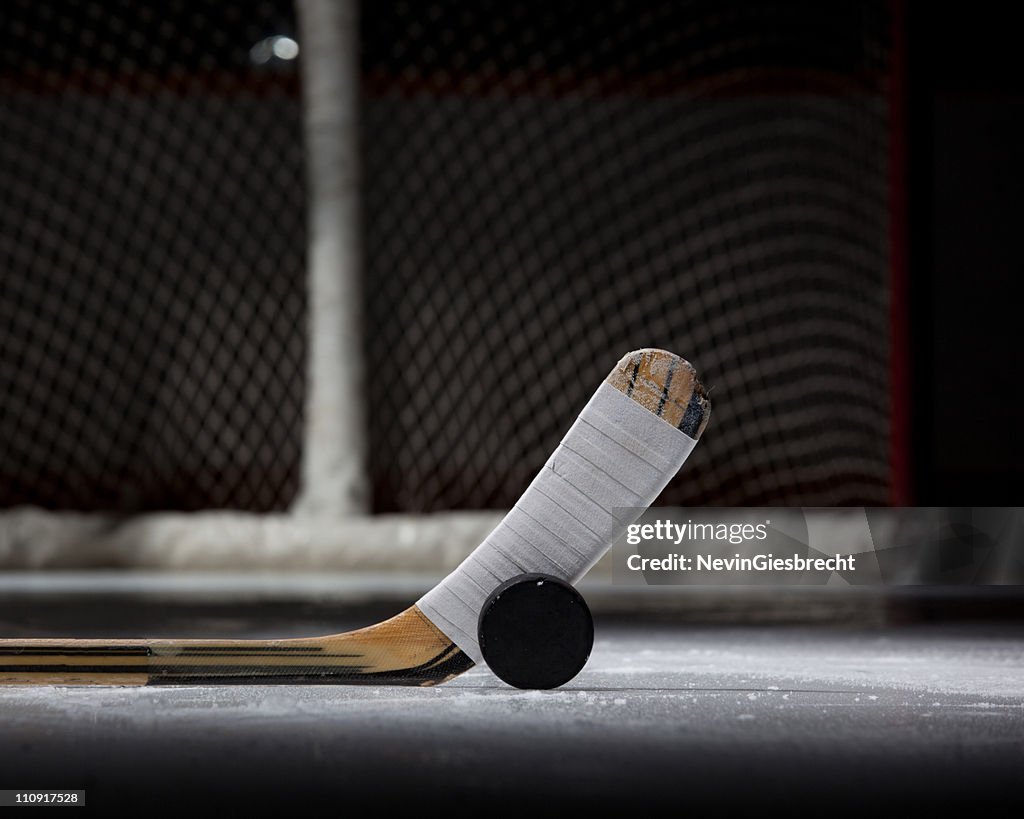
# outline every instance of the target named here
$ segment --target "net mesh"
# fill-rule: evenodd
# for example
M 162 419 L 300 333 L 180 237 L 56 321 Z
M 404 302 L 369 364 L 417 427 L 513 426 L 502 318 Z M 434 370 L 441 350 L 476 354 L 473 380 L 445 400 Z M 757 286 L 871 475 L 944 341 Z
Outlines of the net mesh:
M 662 346 L 691 359 L 712 392 L 713 419 L 685 474 L 663 496 L 669 503 L 871 505 L 888 499 L 888 24 L 886 3 L 486 2 L 386 2 L 362 4 L 366 369 L 389 377 L 369 380 L 371 474 L 376 511 L 504 508 L 514 502 L 614 361 L 633 347 Z M 285 509 L 298 489 L 306 349 L 305 198 L 298 64 L 274 58 L 265 38 L 296 31 L 291 2 L 23 2 L 0 9 L 7 35 L 0 52 L 0 389 L 0 504 L 85 509 Z
M 451 2 L 366 4 L 364 24 L 366 203 L 370 371 L 395 373 L 373 394 L 373 475 L 379 504 L 411 509 L 512 505 L 609 367 L 625 350 L 658 345 L 692 359 L 712 393 L 713 413 L 703 444 L 662 500 L 673 503 L 884 504 L 888 498 L 887 109 L 888 24 L 885 4 L 619 2 L 615 3 Z
M 297 490 L 304 380 L 305 230 L 301 109 L 295 67 L 279 60 L 255 63 L 249 49 L 269 35 L 294 29 L 292 4 L 25 1 L 4 4 L 0 14 L 6 34 L 0 51 L 0 259 L 3 281 L 0 310 L 0 496 L 5 505 L 29 503 L 52 508 L 144 510 L 225 507 L 264 510 L 284 508 Z

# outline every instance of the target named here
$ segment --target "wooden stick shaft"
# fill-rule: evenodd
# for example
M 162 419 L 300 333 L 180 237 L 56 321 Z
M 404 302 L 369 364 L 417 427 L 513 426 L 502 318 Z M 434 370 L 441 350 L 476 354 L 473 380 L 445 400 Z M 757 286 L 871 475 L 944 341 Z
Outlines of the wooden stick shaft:
M 432 685 L 444 681 L 472 666 L 472 662 L 415 607 L 391 619 L 366 629 L 321 638 L 256 641 L 246 640 L 52 640 L 0 640 L 0 684 L 134 685 L 187 683 L 303 683 Z

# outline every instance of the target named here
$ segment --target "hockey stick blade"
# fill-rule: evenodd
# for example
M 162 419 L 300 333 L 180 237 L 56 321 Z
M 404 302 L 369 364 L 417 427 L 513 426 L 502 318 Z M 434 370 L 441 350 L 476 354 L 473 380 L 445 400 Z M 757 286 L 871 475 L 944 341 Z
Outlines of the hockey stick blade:
M 663 350 L 645 349 L 627 354 L 612 370 L 530 486 L 501 523 L 459 567 L 409 609 L 384 622 L 355 631 L 316 638 L 270 640 L 72 639 L 0 640 L 0 684 L 120 685 L 296 683 L 434 685 L 456 677 L 482 659 L 476 635 L 477 617 L 491 590 L 522 573 L 547 573 L 574 584 L 596 562 L 643 509 L 650 505 L 684 462 L 707 424 L 711 404 L 690 363 Z

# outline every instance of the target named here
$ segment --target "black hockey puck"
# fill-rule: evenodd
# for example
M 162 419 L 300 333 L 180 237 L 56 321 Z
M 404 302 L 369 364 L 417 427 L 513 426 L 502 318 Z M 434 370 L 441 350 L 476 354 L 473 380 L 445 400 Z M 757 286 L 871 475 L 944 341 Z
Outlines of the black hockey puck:
M 507 684 L 524 689 L 550 689 L 564 684 L 576 676 L 588 660 L 594 637 L 593 619 L 585 600 L 571 585 L 555 577 L 542 574 L 523 574 L 505 582 L 489 595 L 478 620 L 478 639 L 484 659 L 492 671 Z

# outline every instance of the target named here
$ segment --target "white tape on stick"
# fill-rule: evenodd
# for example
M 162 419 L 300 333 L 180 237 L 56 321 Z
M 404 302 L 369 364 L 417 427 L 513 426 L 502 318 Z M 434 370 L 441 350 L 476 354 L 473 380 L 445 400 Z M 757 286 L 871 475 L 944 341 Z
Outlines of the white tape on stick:
M 547 573 L 574 584 L 592 567 L 641 512 L 654 501 L 687 458 L 697 442 L 607 383 L 602 384 L 522 497 L 490 535 L 451 574 L 416 604 L 432 622 L 477 663 L 483 660 L 477 639 L 477 620 L 488 595 L 503 582 L 523 573 Z

